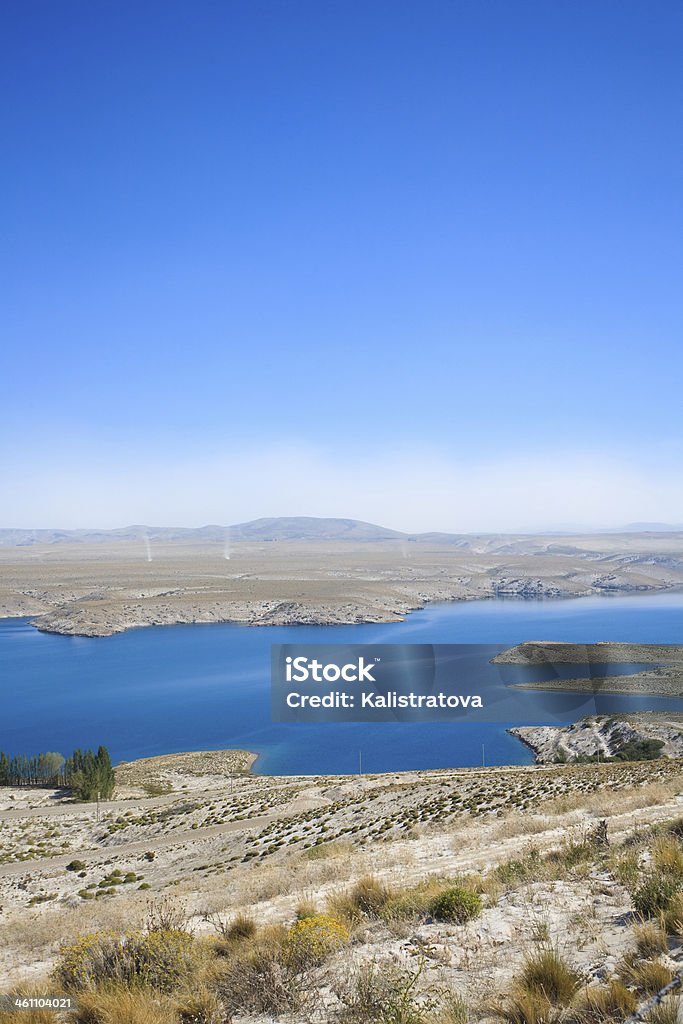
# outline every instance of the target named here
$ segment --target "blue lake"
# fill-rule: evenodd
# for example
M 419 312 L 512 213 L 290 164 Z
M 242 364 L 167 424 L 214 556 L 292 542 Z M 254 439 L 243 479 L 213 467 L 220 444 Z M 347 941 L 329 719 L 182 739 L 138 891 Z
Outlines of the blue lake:
M 22 619 L 0 619 L 0 750 L 16 753 L 56 750 L 66 754 L 76 747 L 107 745 L 115 761 L 177 751 L 237 747 L 259 753 L 256 771 L 278 774 L 348 773 L 358 771 L 359 751 L 366 772 L 481 765 L 483 747 L 487 764 L 530 763 L 532 754 L 500 724 L 446 723 L 379 723 L 273 724 L 270 719 L 270 651 L 273 643 L 461 643 L 507 646 L 528 640 L 552 640 L 588 643 L 607 640 L 652 643 L 683 643 L 683 595 L 670 593 L 644 596 L 594 597 L 571 600 L 508 600 L 434 605 L 410 615 L 404 622 L 381 625 L 253 628 L 229 625 L 164 626 L 133 630 L 108 638 L 76 638 L 40 633 Z M 683 701 L 601 694 L 584 708 L 584 713 L 604 713 L 641 707 L 683 710 Z M 576 698 L 566 721 L 580 717 Z

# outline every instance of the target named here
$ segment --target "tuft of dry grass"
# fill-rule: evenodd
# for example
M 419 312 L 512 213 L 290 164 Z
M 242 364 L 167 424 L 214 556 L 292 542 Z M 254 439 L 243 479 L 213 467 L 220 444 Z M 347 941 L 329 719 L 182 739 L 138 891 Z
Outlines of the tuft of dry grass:
M 226 1024 L 226 1013 L 225 1008 L 217 993 L 203 978 L 186 991 L 180 991 L 174 994 L 174 1004 L 180 1024 Z
M 672 835 L 659 835 L 651 846 L 652 861 L 655 869 L 678 878 L 683 878 L 683 848 L 677 838 Z
M 530 955 L 524 963 L 520 975 L 512 982 L 508 994 L 502 999 L 496 1001 L 489 1007 L 493 1013 L 508 1024 L 555 1024 L 567 1016 L 568 1008 L 572 1003 L 581 984 L 581 975 L 552 947 L 547 947 Z
M 666 998 L 663 1003 L 651 1010 L 646 1018 L 647 1024 L 679 1024 L 680 1018 L 681 997 L 677 995 L 671 995 Z
M 303 897 L 297 904 L 295 911 L 296 920 L 303 920 L 315 916 L 318 912 L 317 904 L 311 897 Z
M 520 978 L 520 986 L 527 991 L 542 995 L 554 1005 L 568 1005 L 579 988 L 581 981 L 581 975 L 560 956 L 559 952 L 554 947 L 547 947 L 536 952 L 529 956 L 523 966 Z
M 470 1017 L 467 1002 L 458 993 L 446 992 L 441 997 L 438 1007 L 434 1013 L 432 1020 L 433 1024 L 467 1024 Z
M 489 1009 L 497 1017 L 509 1024 L 555 1024 L 560 1018 L 561 1013 L 542 993 L 522 988 L 513 988 L 504 1000 L 494 1002 Z
M 249 915 L 241 912 L 223 927 L 222 934 L 225 939 L 230 942 L 238 942 L 245 939 L 249 939 L 254 937 L 257 931 L 257 926 L 253 918 Z
M 74 1024 L 175 1024 L 179 1019 L 171 999 L 148 991 L 117 986 L 109 989 L 82 993 L 79 997 L 76 1009 L 72 1018 Z
M 636 1010 L 638 1003 L 635 995 L 620 980 L 613 980 L 606 986 L 592 985 L 582 990 L 574 1001 L 568 1016 L 569 1024 L 619 1024 Z
M 632 848 L 621 848 L 610 854 L 607 859 L 607 868 L 618 883 L 629 889 L 635 888 L 640 872 L 640 858 L 637 850 Z
M 675 936 L 679 938 L 683 937 L 683 892 L 677 892 L 672 898 L 668 906 L 660 915 L 660 919 L 661 925 L 668 935 Z
M 383 883 L 373 876 L 364 876 L 351 889 L 331 894 L 328 898 L 328 907 L 331 913 L 338 919 L 351 925 L 356 924 L 365 918 L 377 919 L 392 896 L 391 890 Z
M 667 935 L 660 923 L 653 921 L 646 921 L 634 926 L 634 935 L 637 952 L 641 958 L 646 959 L 654 958 L 668 951 Z
M 673 975 L 670 969 L 663 964 L 656 960 L 639 960 L 632 954 L 627 954 L 623 959 L 619 968 L 619 974 L 624 983 L 630 987 L 634 987 L 645 995 L 653 995 L 666 986 L 672 979 Z
M 272 926 L 260 930 L 255 939 L 236 947 L 233 955 L 221 961 L 212 977 L 214 989 L 226 1011 L 229 1020 L 234 1013 L 261 1014 L 276 1017 L 299 1008 L 305 1000 L 306 990 L 302 976 L 298 976 L 288 963 L 283 953 L 287 939 L 287 928 Z

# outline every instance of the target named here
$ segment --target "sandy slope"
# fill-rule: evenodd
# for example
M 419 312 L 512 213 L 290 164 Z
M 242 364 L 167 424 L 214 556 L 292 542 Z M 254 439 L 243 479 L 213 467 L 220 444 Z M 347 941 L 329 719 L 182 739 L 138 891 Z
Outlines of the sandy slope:
M 297 902 L 306 897 L 323 906 L 326 895 L 370 871 L 395 884 L 466 871 L 486 872 L 495 864 L 523 855 L 531 843 L 539 850 L 550 849 L 606 817 L 612 842 L 627 831 L 683 814 L 683 765 L 667 760 L 646 763 L 404 773 L 371 777 L 271 778 L 220 774 L 221 752 L 213 765 L 205 759 L 201 775 L 195 762 L 188 771 L 173 755 L 157 766 L 160 779 L 173 786 L 173 791 L 150 799 L 127 783 L 128 798 L 102 806 L 98 823 L 93 805 L 44 804 L 11 808 L 11 792 L 0 793 L 0 971 L 4 982 L 45 973 L 61 942 L 92 928 L 130 928 L 143 921 L 148 900 L 171 895 L 183 903 L 196 931 L 211 931 L 213 916 L 247 908 L 259 922 L 292 920 Z M 578 944 L 582 966 L 596 975 L 632 941 L 629 895 L 609 877 L 572 877 L 525 885 L 495 901 L 478 921 L 459 928 L 425 923 L 398 934 L 379 925 L 370 930 L 354 956 L 412 956 L 424 943 L 440 952 L 435 962 L 471 994 L 485 987 L 487 974 L 503 977 L 517 965 L 539 923 L 564 942 Z M 137 876 L 134 882 L 110 885 L 105 879 L 114 869 Z M 65 868 L 74 858 L 84 862 L 83 875 Z M 92 900 L 78 894 L 103 892 Z

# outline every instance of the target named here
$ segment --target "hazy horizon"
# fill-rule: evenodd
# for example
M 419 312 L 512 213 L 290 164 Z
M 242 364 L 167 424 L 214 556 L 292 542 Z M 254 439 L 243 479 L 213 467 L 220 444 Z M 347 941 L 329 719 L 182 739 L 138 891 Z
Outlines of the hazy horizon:
M 49 458 L 23 460 L 15 487 L 7 470 L 3 475 L 6 489 L 0 513 L 0 526 L 12 528 L 56 528 L 116 528 L 129 523 L 194 527 L 210 523 L 233 524 L 284 514 L 357 519 L 405 532 L 443 531 L 452 533 L 513 532 L 602 529 L 635 522 L 679 522 L 683 505 L 683 476 L 670 471 L 675 451 L 661 452 L 646 465 L 623 452 L 606 455 L 557 451 L 554 455 L 457 461 L 438 451 L 405 447 L 405 453 L 366 452 L 352 455 L 313 447 L 293 445 L 262 450 L 248 449 L 223 455 L 199 448 L 195 457 L 169 460 L 163 453 L 138 453 L 127 458 L 93 456 L 53 465 Z

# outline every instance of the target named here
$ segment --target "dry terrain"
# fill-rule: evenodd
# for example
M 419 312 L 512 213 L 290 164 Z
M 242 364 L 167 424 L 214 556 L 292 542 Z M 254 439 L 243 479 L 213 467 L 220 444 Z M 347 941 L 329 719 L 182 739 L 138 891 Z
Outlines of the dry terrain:
M 678 712 L 657 712 L 647 711 L 615 716 L 601 715 L 585 718 L 568 726 L 527 726 L 513 727 L 509 731 L 520 739 L 534 751 L 537 763 L 553 763 L 559 758 L 573 759 L 584 756 L 612 757 L 628 742 L 642 743 L 651 740 L 662 742 L 661 752 L 665 757 L 683 758 L 683 714 Z
M 239 539 L 198 531 L 168 539 L 168 530 L 159 538 L 148 536 L 88 539 L 66 542 L 8 532 L 0 540 L 0 616 L 29 616 L 39 629 L 69 634 L 108 635 L 131 627 L 157 624 L 226 621 L 254 624 L 349 623 L 395 621 L 428 602 L 504 597 L 559 597 L 666 590 L 683 586 L 683 533 L 602 534 L 583 536 L 481 536 L 368 539 L 261 539 L 262 529 L 251 539 Z
M 97 930 L 116 935 L 163 921 L 187 930 L 209 978 L 221 977 L 245 1002 L 227 1016 L 207 989 L 201 1013 L 191 1018 L 153 992 L 154 1017 L 125 1013 L 77 1016 L 78 1021 L 160 1022 L 283 1021 L 392 1021 L 390 1006 L 383 1018 L 356 1006 L 355 1016 L 343 1015 L 365 985 L 381 986 L 373 970 L 388 973 L 413 1008 L 406 1022 L 511 1019 L 503 1007 L 532 957 L 561 957 L 576 974 L 576 997 L 623 983 L 636 1003 L 649 991 L 638 970 L 665 978 L 677 964 L 679 938 L 673 924 L 646 955 L 634 902 L 659 861 L 683 879 L 683 847 L 679 840 L 683 810 L 683 765 L 673 758 L 646 762 L 418 772 L 364 777 L 259 777 L 244 771 L 250 757 L 234 751 L 160 757 L 124 765 L 118 771 L 116 799 L 99 807 L 72 804 L 65 793 L 26 788 L 0 790 L 0 974 L 4 991 L 36 995 L 56 990 L 47 973 L 65 958 L 59 948 Z M 294 935 L 333 928 L 338 941 L 302 962 L 281 961 L 301 1001 L 264 1010 L 262 992 L 244 992 L 230 972 L 234 961 L 251 970 L 265 949 L 291 950 Z M 447 920 L 423 906 L 454 884 L 475 893 L 480 907 L 470 921 Z M 49 1013 L 35 1021 L 67 1019 Z

